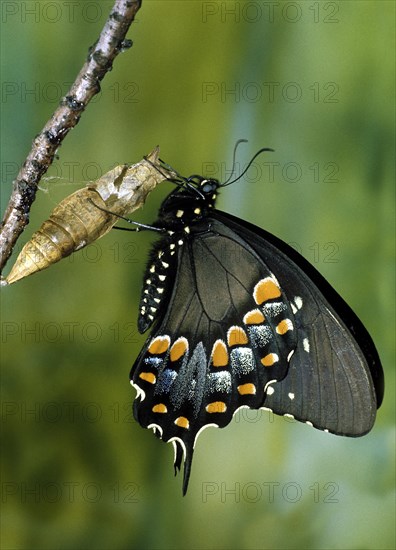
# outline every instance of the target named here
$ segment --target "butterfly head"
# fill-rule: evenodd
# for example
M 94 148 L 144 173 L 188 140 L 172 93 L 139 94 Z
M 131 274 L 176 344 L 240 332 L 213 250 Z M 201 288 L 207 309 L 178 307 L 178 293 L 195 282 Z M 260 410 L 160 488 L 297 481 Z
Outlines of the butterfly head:
M 195 174 L 188 177 L 184 177 L 164 162 L 160 161 L 163 168 L 171 171 L 177 175 L 173 178 L 165 178 L 177 186 L 166 198 L 161 205 L 160 214 L 160 221 L 166 225 L 167 223 L 172 226 L 172 230 L 177 229 L 179 225 L 186 227 L 186 224 L 190 224 L 200 220 L 208 215 L 210 210 L 214 208 L 219 188 L 228 186 L 237 181 L 246 173 L 258 155 L 265 151 L 272 151 L 272 149 L 266 148 L 260 149 L 252 158 L 240 175 L 234 179 L 236 149 L 240 143 L 247 140 L 239 140 L 236 144 L 234 151 L 234 156 L 233 165 L 230 177 L 226 181 L 222 182 L 214 178 L 207 178 Z
M 166 197 L 161 206 L 160 213 L 160 218 L 168 220 L 172 219 L 175 221 L 179 220 L 182 223 L 194 221 L 206 216 L 211 209 L 214 208 L 219 188 L 221 184 L 217 179 L 207 178 L 197 175 L 193 175 L 187 178 L 181 176 L 171 180 L 177 187 Z
M 187 187 L 194 196 L 195 193 L 195 200 L 200 200 L 210 207 L 214 206 L 217 196 L 218 192 L 218 188 L 222 186 L 219 180 L 212 178 L 206 178 L 202 176 L 197 175 L 193 175 L 186 179 Z

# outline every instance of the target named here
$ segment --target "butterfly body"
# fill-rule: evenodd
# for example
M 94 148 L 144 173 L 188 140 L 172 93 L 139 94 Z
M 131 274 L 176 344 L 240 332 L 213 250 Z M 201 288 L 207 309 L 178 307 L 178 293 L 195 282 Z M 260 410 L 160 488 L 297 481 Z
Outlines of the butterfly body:
M 163 201 L 155 226 L 164 234 L 154 247 L 145 273 L 138 324 L 141 333 L 153 326 L 152 333 L 132 368 L 131 381 L 137 392 L 134 408 L 135 416 L 142 426 L 152 429 L 164 441 L 174 443 L 176 470 L 185 460 L 183 492 L 187 490 L 193 452 L 199 434 L 208 426 L 225 427 L 240 407 L 272 409 L 275 413 L 291 416 L 323 430 L 342 435 L 359 436 L 370 430 L 382 398 L 383 384 L 382 371 L 377 353 L 369 335 L 353 312 L 318 272 L 294 250 L 271 234 L 214 208 L 220 181 L 194 176 L 178 181 L 178 187 Z

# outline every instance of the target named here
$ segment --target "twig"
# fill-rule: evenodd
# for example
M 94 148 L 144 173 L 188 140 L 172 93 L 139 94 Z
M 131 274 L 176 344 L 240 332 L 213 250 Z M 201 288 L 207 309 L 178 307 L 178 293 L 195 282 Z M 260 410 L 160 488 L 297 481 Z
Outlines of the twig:
M 39 181 L 51 164 L 58 148 L 67 134 L 79 121 L 82 113 L 94 95 L 100 91 L 100 82 L 111 68 L 115 57 L 123 50 L 129 48 L 133 42 L 124 38 L 135 16 L 141 5 L 141 0 L 115 0 L 113 8 L 96 43 L 89 50 L 88 58 L 67 94 L 61 101 L 59 106 L 43 129 L 34 140 L 29 154 L 13 184 L 13 190 L 0 228 L 0 273 L 10 256 L 19 236 L 29 222 L 29 213 L 37 191 Z

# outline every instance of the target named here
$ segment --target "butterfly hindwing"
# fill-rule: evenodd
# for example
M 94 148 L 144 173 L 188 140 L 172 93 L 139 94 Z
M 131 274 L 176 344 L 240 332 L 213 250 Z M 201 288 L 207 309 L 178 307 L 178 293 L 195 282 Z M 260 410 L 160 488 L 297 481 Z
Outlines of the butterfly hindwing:
M 152 427 L 164 441 L 173 441 L 176 449 L 176 466 L 180 462 L 181 448 L 186 460 L 186 473 L 189 471 L 195 439 L 201 430 L 211 424 L 222 428 L 229 423 L 236 410 L 242 406 L 257 408 L 263 405 L 266 388 L 287 375 L 289 361 L 297 343 L 292 310 L 275 276 L 247 243 L 216 220 L 210 220 L 211 229 L 201 233 L 197 227 L 197 234 L 177 247 L 177 268 L 167 308 L 132 369 L 132 382 L 138 392 L 138 398 L 135 402 L 135 417 L 145 427 Z M 162 259 L 167 256 L 171 242 L 164 239 Z

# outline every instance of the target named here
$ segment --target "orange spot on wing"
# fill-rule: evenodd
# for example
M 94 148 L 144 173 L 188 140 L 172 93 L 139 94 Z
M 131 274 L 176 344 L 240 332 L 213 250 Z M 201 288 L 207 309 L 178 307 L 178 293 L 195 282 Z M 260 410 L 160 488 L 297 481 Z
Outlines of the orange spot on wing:
M 176 425 L 185 429 L 188 429 L 189 427 L 189 421 L 186 417 L 180 416 L 182 417 L 179 417 L 174 421 L 175 425 Z
M 271 353 L 262 358 L 261 361 L 261 362 L 264 366 L 269 367 L 279 360 L 279 358 L 277 354 Z
M 291 320 L 287 319 L 285 319 L 278 324 L 276 328 L 276 332 L 281 335 L 285 334 L 287 331 L 292 330 L 294 328 L 292 323 Z
M 151 384 L 155 384 L 156 380 L 156 376 L 152 373 L 148 372 L 142 372 L 139 374 L 139 378 Z
M 172 361 L 176 361 L 182 357 L 188 349 L 188 345 L 187 340 L 183 337 L 179 337 L 174 343 L 171 348 L 170 353 L 170 360 Z
M 159 355 L 165 353 L 168 349 L 170 344 L 170 340 L 169 336 L 157 336 L 157 337 L 153 339 L 148 348 L 148 352 L 153 355 Z
M 209 403 L 206 407 L 206 411 L 209 413 L 224 413 L 227 409 L 227 407 L 225 403 L 220 401 L 216 401 L 216 402 Z
M 246 325 L 261 324 L 265 321 L 265 318 L 263 314 L 257 309 L 255 310 L 249 311 L 244 317 L 244 322 Z
M 228 365 L 229 359 L 227 349 L 225 344 L 222 340 L 218 340 L 213 344 L 212 357 L 212 362 L 214 367 L 224 367 Z
M 256 394 L 256 388 L 254 384 L 250 383 L 246 383 L 246 384 L 239 385 L 238 388 L 237 388 L 240 395 L 252 395 Z
M 235 326 L 230 328 L 227 335 L 227 341 L 229 346 L 243 345 L 248 343 L 248 338 L 245 332 L 241 327 Z
M 255 287 L 253 295 L 256 302 L 259 305 L 267 301 L 281 296 L 281 292 L 279 288 L 275 283 L 273 279 L 269 278 L 260 280 Z
M 160 404 L 155 405 L 152 407 L 152 411 L 155 413 L 167 413 L 167 408 L 164 404 L 160 403 Z

